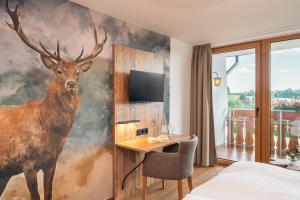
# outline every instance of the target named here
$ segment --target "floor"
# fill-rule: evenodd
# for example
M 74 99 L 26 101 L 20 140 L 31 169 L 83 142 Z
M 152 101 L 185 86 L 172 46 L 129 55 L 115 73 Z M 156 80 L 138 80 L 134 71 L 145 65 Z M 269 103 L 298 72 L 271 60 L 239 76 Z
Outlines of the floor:
M 174 200 L 178 199 L 177 192 L 177 181 L 165 181 L 165 188 L 163 191 L 161 188 L 161 182 L 156 183 L 148 187 L 147 192 L 147 200 Z M 207 181 L 219 173 L 226 166 L 222 166 L 220 165 L 218 166 L 205 168 L 199 167 L 201 168 L 196 168 L 194 169 L 193 180 L 193 186 L 195 187 Z M 183 188 L 184 196 L 189 193 L 188 187 L 187 180 L 183 182 Z M 142 198 L 141 194 L 139 193 L 127 199 L 128 200 L 141 200 Z
M 240 161 L 255 161 L 255 148 L 253 147 L 246 147 L 243 145 L 240 146 L 231 144 L 224 144 L 216 147 L 217 155 L 218 158 L 227 160 Z

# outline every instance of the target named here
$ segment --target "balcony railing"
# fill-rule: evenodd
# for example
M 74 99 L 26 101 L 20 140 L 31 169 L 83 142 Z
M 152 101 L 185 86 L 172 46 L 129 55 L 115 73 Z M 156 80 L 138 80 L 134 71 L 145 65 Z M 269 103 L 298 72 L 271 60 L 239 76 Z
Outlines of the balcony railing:
M 273 153 L 276 152 L 281 155 L 283 150 L 287 148 L 291 149 L 295 149 L 300 142 L 300 112 L 290 111 L 272 111 L 271 116 L 271 131 L 272 135 L 271 140 L 271 148 Z M 250 109 L 230 109 L 228 115 L 227 120 L 227 137 L 225 143 L 229 144 L 242 145 L 252 147 L 255 145 L 255 111 Z

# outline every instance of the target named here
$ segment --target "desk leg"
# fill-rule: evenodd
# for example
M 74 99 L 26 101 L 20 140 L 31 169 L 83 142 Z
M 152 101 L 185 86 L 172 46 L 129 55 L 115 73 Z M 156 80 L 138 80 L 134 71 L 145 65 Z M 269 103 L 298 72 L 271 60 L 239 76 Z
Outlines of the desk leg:
M 128 176 L 136 170 L 145 160 L 147 156 L 147 153 L 146 153 L 142 161 L 135 167 L 123 178 L 122 185 L 122 190 L 124 190 L 125 184 L 125 182 Z
M 162 190 L 165 189 L 165 181 L 166 180 L 162 179 Z
M 143 200 L 146 200 L 147 186 L 147 177 L 145 176 L 143 176 Z

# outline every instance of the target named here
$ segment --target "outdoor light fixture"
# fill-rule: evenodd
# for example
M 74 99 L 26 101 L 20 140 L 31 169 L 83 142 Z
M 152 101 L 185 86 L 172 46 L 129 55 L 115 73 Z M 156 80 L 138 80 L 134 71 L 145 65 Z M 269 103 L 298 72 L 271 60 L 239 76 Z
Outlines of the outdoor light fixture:
M 216 77 L 213 78 L 214 84 L 216 86 L 220 86 L 221 82 L 221 77 L 219 77 L 217 72 L 213 72 L 211 73 L 216 74 Z

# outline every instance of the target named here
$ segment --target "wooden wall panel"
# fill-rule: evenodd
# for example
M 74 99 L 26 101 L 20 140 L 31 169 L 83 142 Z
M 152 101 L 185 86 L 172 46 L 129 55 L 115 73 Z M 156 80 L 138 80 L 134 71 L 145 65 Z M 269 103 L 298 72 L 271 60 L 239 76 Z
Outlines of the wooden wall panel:
M 144 156 L 135 152 L 119 148 L 114 145 L 117 143 L 136 138 L 136 130 L 142 128 L 149 128 L 149 135 L 157 135 L 160 133 L 162 118 L 163 120 L 163 103 L 130 103 L 128 95 L 129 93 L 129 74 L 131 69 L 163 74 L 163 60 L 160 56 L 153 53 L 118 45 L 114 45 L 113 48 L 113 123 L 114 160 L 114 189 L 115 199 L 123 199 L 136 192 L 142 187 L 141 168 L 134 173 L 130 175 L 126 181 L 125 189 L 121 190 L 122 179 L 133 167 L 141 161 Z M 141 121 L 135 124 L 121 125 L 117 123 L 121 121 L 134 120 L 135 118 Z M 150 184 L 158 180 L 150 179 L 148 184 Z

